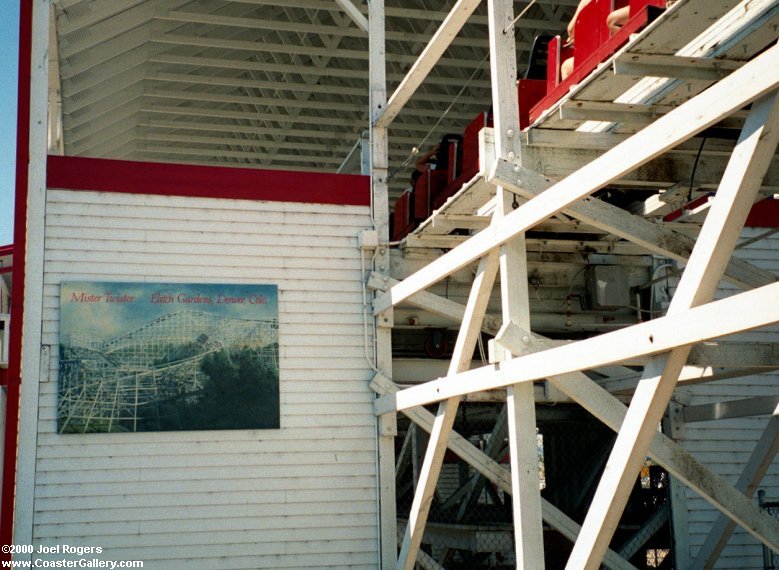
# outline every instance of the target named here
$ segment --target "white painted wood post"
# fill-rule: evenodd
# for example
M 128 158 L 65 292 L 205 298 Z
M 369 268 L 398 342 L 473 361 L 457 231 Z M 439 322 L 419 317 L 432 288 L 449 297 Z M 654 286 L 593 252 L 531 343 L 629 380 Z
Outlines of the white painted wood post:
M 544 569 L 544 553 L 538 461 L 534 388 L 532 383 L 522 383 L 507 387 L 507 413 L 512 485 L 512 507 L 517 568 Z M 509 0 L 488 0 L 488 10 L 491 75 L 496 157 L 514 160 L 519 158 L 519 125 L 515 36 L 513 24 L 513 2 Z M 525 238 L 523 233 L 500 247 L 500 273 L 503 326 L 513 322 L 530 335 L 530 308 L 528 291 L 527 260 Z M 512 212 L 516 196 L 498 185 L 495 217 L 500 219 Z
M 375 271 L 384 277 L 389 275 L 389 253 L 387 245 L 389 241 L 388 168 L 388 150 L 387 129 L 373 126 L 374 119 L 381 114 L 386 105 L 385 17 L 383 0 L 373 0 L 369 5 L 368 27 L 369 31 L 370 100 L 371 126 L 370 132 L 371 152 L 371 169 L 372 215 L 379 238 L 379 247 L 375 260 Z M 395 436 L 397 431 L 395 414 L 386 414 L 377 418 L 379 514 L 378 527 L 381 568 L 387 569 L 394 567 L 397 555 L 397 531 L 395 461 Z M 390 378 L 392 374 L 391 317 L 389 311 L 376 317 L 375 335 L 377 361 L 375 366 Z
M 46 205 L 46 157 L 48 134 L 47 120 L 48 110 L 48 81 L 49 63 L 48 54 L 50 1 L 46 0 L 36 0 L 33 5 L 31 71 L 29 164 L 24 293 L 24 319 L 22 335 L 22 355 L 20 409 L 17 463 L 14 529 L 14 543 L 19 544 L 31 544 L 33 535 L 34 494 L 37 450 L 39 381 L 42 375 L 48 376 L 50 362 L 41 360 L 41 331 L 43 296 L 44 225 Z M 30 559 L 29 555 L 17 555 L 14 560 Z
M 682 278 L 667 313 L 673 315 L 710 301 L 722 276 L 766 171 L 774 155 L 779 137 L 779 106 L 775 95 L 769 95 L 756 102 L 752 108 Z M 636 476 L 650 445 L 658 424 L 667 406 L 690 350 L 690 346 L 673 349 L 669 354 L 652 358 L 646 367 L 634 396 L 579 536 L 572 552 L 567 568 L 594 569 L 598 567 L 625 507 Z

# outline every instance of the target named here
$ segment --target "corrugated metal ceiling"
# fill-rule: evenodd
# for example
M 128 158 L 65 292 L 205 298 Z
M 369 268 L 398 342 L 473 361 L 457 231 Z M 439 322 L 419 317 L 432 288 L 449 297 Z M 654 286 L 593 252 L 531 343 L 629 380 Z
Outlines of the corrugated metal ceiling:
M 368 125 L 368 37 L 334 0 L 55 0 L 55 14 L 65 155 L 335 172 Z M 486 44 L 485 1 L 390 129 L 390 160 L 393 194 L 402 190 L 411 167 L 402 167 L 413 147 L 432 145 L 445 132 L 460 132 L 477 113 L 489 107 L 489 73 Z M 388 0 L 387 5 L 387 77 L 391 94 L 455 2 L 443 0 Z M 538 0 L 516 25 L 519 69 L 536 34 L 545 31 L 562 32 L 577 0 Z M 518 14 L 529 2 L 516 2 L 515 10 Z M 357 2 L 357 7 L 367 15 L 367 3 Z

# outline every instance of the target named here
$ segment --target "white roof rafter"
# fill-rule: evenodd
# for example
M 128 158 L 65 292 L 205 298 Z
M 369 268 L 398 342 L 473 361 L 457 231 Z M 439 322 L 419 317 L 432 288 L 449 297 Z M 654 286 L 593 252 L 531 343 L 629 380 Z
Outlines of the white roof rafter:
M 273 148 L 298 144 L 300 168 L 326 169 L 332 149 L 350 149 L 367 126 L 368 74 L 367 36 L 360 24 L 367 23 L 367 3 L 350 0 L 116 0 L 60 0 L 54 4 L 61 69 L 65 153 L 89 156 L 122 153 L 126 156 L 175 161 L 185 159 L 212 163 L 211 157 L 261 166 L 291 167 L 291 148 Z M 489 106 L 489 84 L 485 62 L 487 27 L 486 8 L 479 6 L 392 126 L 391 160 L 395 171 L 425 139 L 431 144 L 446 132 L 461 132 L 470 119 Z M 387 75 L 390 85 L 398 85 L 450 8 L 450 0 L 399 0 L 386 7 L 388 64 Z M 535 30 L 562 31 L 575 0 L 537 0 L 534 11 L 516 25 L 522 29 L 517 46 L 520 60 L 525 57 Z M 264 143 L 234 156 L 235 132 Z M 192 140 L 148 147 L 155 137 L 185 137 L 191 132 Z M 431 129 L 471 75 L 467 89 L 432 133 Z M 408 173 L 401 169 L 391 183 L 393 196 L 403 189 Z M 181 127 L 154 125 L 159 120 L 182 123 Z M 219 123 L 197 130 L 192 123 Z M 188 145 L 194 149 L 190 155 L 176 147 Z

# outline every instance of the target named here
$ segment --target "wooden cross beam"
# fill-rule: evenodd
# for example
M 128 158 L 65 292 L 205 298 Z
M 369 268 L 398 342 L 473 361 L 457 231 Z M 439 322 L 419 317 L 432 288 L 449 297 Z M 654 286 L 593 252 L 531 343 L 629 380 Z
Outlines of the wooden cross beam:
M 461 397 L 456 396 L 440 404 L 429 439 L 428 446 L 409 515 L 409 521 L 402 543 L 397 565 L 398 570 L 412 570 L 417 556 L 447 446 L 447 442 L 453 426 Z M 472 356 L 481 327 L 481 321 L 485 313 L 498 268 L 498 255 L 496 251 L 481 260 L 466 307 L 463 325 L 458 336 L 449 370 L 451 375 L 469 369 Z
M 564 209 L 563 212 L 585 223 L 596 227 L 642 246 L 649 252 L 659 254 L 678 261 L 686 262 L 695 244 L 695 239 L 662 225 L 654 223 L 611 204 L 593 199 L 585 199 Z M 527 198 L 537 197 L 555 184 L 552 180 L 531 170 L 508 161 L 499 159 L 488 179 Z M 725 275 L 728 280 L 743 288 L 752 288 L 776 281 L 774 275 L 741 259 L 733 258 L 728 264 Z
M 687 363 L 680 376 L 679 383 L 691 385 L 726 378 L 747 376 L 779 368 L 779 349 L 774 343 L 708 342 L 694 346 Z M 462 321 L 465 310 L 464 305 L 432 293 L 423 291 L 410 297 L 406 302 L 431 313 L 448 318 L 455 322 Z M 599 384 L 611 392 L 633 392 L 642 374 L 635 372 L 626 375 L 600 380 Z M 549 339 L 532 333 L 530 342 L 534 345 L 533 352 L 567 344 L 571 341 Z M 377 290 L 385 290 L 400 282 L 394 278 L 372 275 L 369 281 L 369 286 Z M 486 316 L 482 323 L 482 332 L 495 336 L 502 331 L 496 319 Z M 648 359 L 644 357 L 633 357 L 622 362 L 627 366 L 644 366 Z
M 679 314 L 710 301 L 724 272 L 766 170 L 775 153 L 779 136 L 779 97 L 772 94 L 759 100 L 753 106 L 710 211 L 668 311 L 669 316 Z M 592 570 L 598 568 L 627 502 L 636 476 L 672 394 L 690 351 L 690 346 L 681 346 L 652 359 L 645 368 L 602 478 L 566 568 Z M 779 534 L 767 539 L 779 541 Z
M 479 0 L 458 0 L 431 39 L 412 67 L 391 96 L 385 108 L 374 120 L 374 125 L 378 127 L 388 127 L 413 95 L 449 46 L 451 42 L 479 4 Z
M 773 523 L 767 516 L 762 514 L 739 493 L 734 493 L 726 481 L 702 464 L 678 444 L 663 434 L 658 432 L 647 454 L 675 477 L 700 494 L 724 513 L 729 513 L 730 518 L 741 520 L 763 519 L 765 529 Z M 586 409 L 614 431 L 619 431 L 627 411 L 627 407 L 592 380 L 581 372 L 572 373 L 550 378 L 556 388 Z M 442 314 L 454 319 L 463 319 L 465 307 L 459 303 L 428 293 L 414 295 L 410 300 L 421 308 Z M 487 478 L 507 492 L 511 490 L 507 474 L 505 483 L 501 484 L 501 473 L 486 471 L 484 464 L 477 463 L 479 451 L 474 448 L 472 453 L 457 444 L 459 435 L 453 434 L 449 447 Z M 529 347 L 519 335 L 503 333 L 500 338 L 517 355 Z M 428 431 L 423 414 L 429 414 L 431 426 L 433 416 L 420 407 L 402 410 L 415 422 Z M 380 390 L 373 387 L 381 396 L 397 393 L 398 388 L 388 381 Z M 544 520 L 554 525 L 548 518 L 546 504 L 543 505 Z M 546 350 L 545 346 L 538 349 L 533 341 L 530 346 L 535 350 Z M 545 342 L 544 337 L 533 337 Z M 603 563 L 609 565 L 607 556 Z M 495 469 L 502 469 L 499 465 L 495 464 Z
M 692 309 L 676 315 L 667 316 L 619 330 L 519 357 L 497 365 L 488 365 L 405 389 L 392 398 L 384 397 L 378 399 L 374 405 L 377 415 L 437 402 L 444 399 L 473 392 L 496 389 L 520 382 L 528 382 L 568 373 L 617 363 L 639 356 L 663 353 L 674 348 L 779 323 L 779 304 L 774 302 L 779 294 L 779 282 Z M 754 307 L 761 307 L 761 312 L 754 311 Z
M 378 314 L 406 299 L 411 295 L 426 288 L 517 236 L 541 221 L 563 210 L 640 165 L 652 159 L 776 88 L 779 83 L 779 46 L 774 46 L 707 90 L 686 102 L 652 124 L 561 181 L 485 230 L 409 277 L 375 300 L 374 312 Z
M 452 430 L 447 444 L 448 448 L 470 465 L 480 474 L 503 491 L 510 494 L 512 490 L 511 478 L 509 471 L 495 461 L 457 432 Z M 578 524 L 550 503 L 542 499 L 543 520 L 573 543 L 580 529 Z M 428 432 L 432 431 L 436 416 L 422 407 L 418 407 L 402 411 L 416 425 Z M 400 389 L 389 379 L 377 373 L 371 384 L 371 388 L 379 395 L 388 395 L 396 392 Z M 615 570 L 633 570 L 635 567 L 610 549 L 604 559 L 604 565 Z

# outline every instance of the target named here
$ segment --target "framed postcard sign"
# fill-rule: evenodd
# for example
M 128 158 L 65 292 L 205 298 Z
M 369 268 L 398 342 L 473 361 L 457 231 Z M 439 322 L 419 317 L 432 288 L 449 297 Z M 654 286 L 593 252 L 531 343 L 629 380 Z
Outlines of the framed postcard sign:
M 63 282 L 61 288 L 58 406 L 58 432 L 63 433 L 91 433 L 187 430 L 270 429 L 279 427 L 278 291 L 276 285 L 85 282 Z

